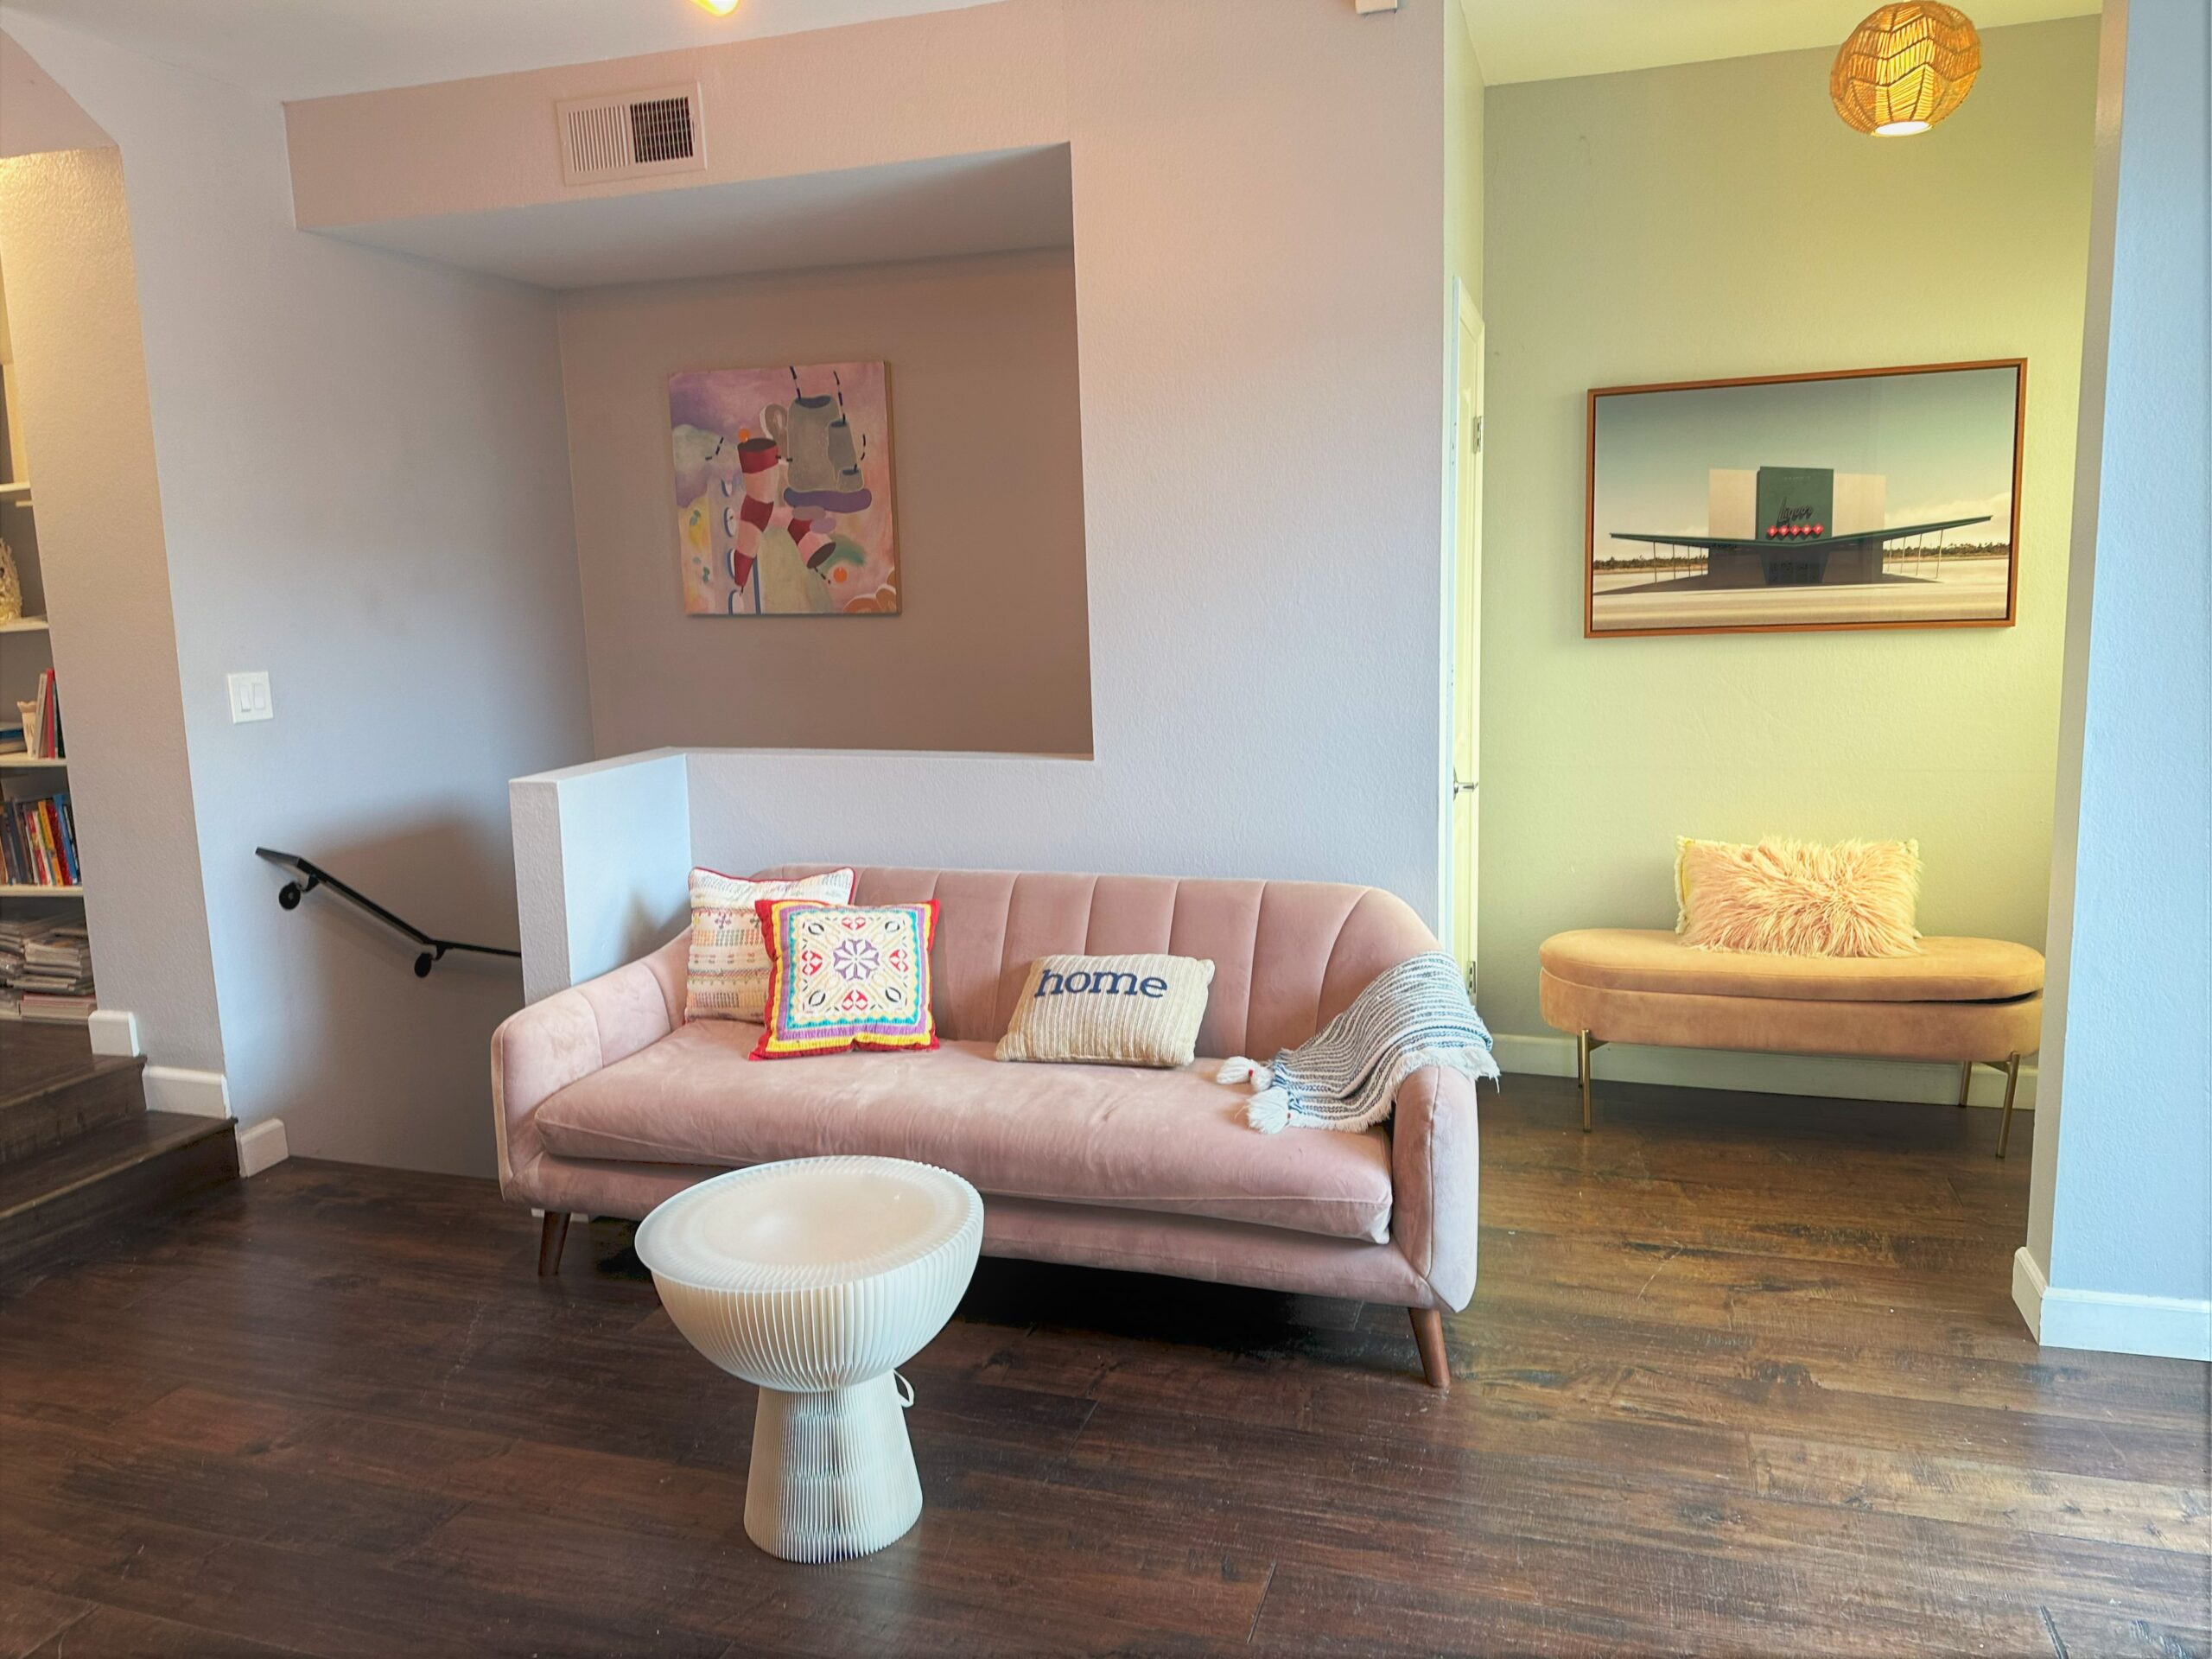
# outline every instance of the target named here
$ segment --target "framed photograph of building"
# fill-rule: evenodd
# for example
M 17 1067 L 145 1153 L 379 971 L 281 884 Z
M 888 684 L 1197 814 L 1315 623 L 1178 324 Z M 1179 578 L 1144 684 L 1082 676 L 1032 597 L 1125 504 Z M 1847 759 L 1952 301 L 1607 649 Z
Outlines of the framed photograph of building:
M 2024 359 L 1598 389 L 1589 392 L 1585 637 L 1720 632 L 2010 626 L 2016 620 Z

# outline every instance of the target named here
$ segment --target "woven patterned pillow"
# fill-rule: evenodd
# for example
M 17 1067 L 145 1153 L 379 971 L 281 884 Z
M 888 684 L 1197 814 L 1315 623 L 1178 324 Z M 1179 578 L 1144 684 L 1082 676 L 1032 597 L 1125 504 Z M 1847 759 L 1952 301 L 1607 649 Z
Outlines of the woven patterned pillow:
M 1680 837 L 1677 860 L 1678 932 L 1686 944 L 1705 949 L 1839 957 L 1884 957 L 1917 954 L 1916 912 L 1920 864 L 1916 842 L 1848 842 L 1828 846 L 1770 838 L 1754 844 L 1719 843 Z
M 1214 972 L 1213 962 L 1162 955 L 1048 956 L 1033 963 L 1008 1028 L 995 1052 L 999 1061 L 1088 1062 L 1166 1067 L 1191 1065 Z
M 849 868 L 795 880 L 767 881 L 736 878 L 696 868 L 690 876 L 691 927 L 688 955 L 685 1020 L 722 1019 L 759 1021 L 767 993 L 769 960 L 762 941 L 758 904 L 761 899 L 792 898 L 842 906 L 850 900 L 855 874 Z
M 938 910 L 936 901 L 872 907 L 831 906 L 789 899 L 760 900 L 758 910 L 771 968 L 763 1033 L 751 1056 L 754 1060 L 793 1058 L 854 1050 L 935 1049 L 938 1045 L 931 1006 L 932 986 L 929 955 Z

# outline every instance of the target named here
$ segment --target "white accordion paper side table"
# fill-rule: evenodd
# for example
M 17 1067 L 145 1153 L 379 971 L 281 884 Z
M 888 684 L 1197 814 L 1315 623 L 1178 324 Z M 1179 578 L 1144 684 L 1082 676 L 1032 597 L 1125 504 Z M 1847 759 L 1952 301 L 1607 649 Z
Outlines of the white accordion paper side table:
M 984 1213 L 980 1194 L 964 1179 L 932 1166 L 891 1158 L 836 1156 L 754 1166 L 703 1181 L 660 1205 L 638 1227 L 634 1243 L 677 1328 L 714 1364 L 760 1387 L 744 1517 L 747 1534 L 766 1552 L 795 1562 L 830 1562 L 870 1554 L 903 1536 L 919 1516 L 923 1497 L 903 1414 L 912 1395 L 901 1393 L 894 1370 L 943 1329 L 969 1284 L 980 1251 Z

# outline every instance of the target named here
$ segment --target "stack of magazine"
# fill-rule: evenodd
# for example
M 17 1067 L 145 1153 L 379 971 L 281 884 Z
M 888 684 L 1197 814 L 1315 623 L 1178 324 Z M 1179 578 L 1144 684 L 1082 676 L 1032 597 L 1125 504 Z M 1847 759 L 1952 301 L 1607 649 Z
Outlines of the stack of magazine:
M 76 1020 L 85 1019 L 97 1007 L 87 937 L 84 925 L 58 918 L 35 918 L 24 920 L 0 920 L 0 1007 L 16 1010 L 26 1020 Z

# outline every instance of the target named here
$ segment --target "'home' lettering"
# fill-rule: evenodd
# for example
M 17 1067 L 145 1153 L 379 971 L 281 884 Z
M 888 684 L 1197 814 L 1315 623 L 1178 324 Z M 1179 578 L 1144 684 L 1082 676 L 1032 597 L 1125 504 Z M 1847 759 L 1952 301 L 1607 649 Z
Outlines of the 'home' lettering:
M 1035 999 L 1049 995 L 1093 994 L 1113 995 L 1138 995 L 1155 1001 L 1163 996 L 1168 986 L 1164 978 L 1154 975 L 1140 980 L 1135 973 L 1102 970 L 1094 972 L 1079 970 L 1065 974 L 1047 969 L 1040 975 Z

